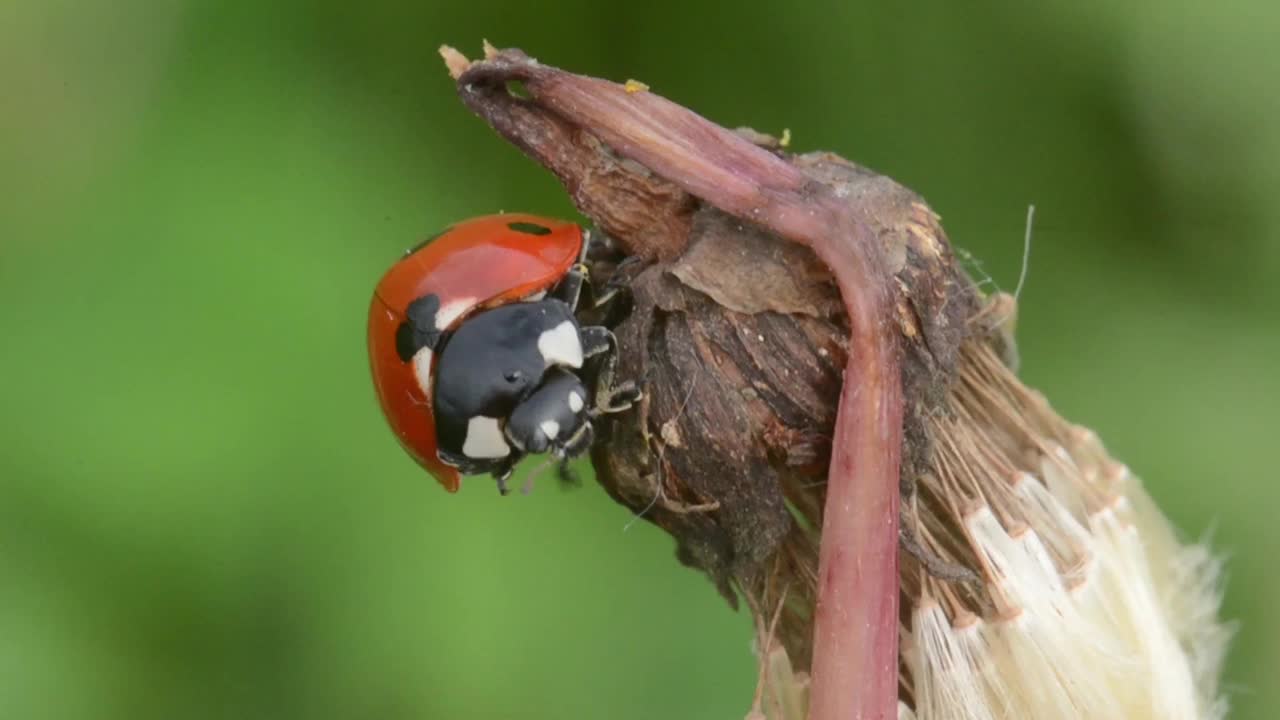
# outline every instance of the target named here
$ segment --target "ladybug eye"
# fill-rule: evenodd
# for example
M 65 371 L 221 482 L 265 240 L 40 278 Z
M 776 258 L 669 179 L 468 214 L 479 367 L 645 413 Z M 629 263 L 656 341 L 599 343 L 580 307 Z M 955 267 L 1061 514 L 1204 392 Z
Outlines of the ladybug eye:
M 515 383 L 520 381 L 524 377 L 522 372 L 518 370 L 512 370 L 506 372 L 504 376 L 505 380 L 510 383 Z

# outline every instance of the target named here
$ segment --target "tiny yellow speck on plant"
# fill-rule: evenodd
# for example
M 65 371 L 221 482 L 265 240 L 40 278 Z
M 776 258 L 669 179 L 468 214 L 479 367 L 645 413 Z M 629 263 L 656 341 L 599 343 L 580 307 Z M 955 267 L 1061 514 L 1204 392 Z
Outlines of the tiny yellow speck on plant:
M 779 145 L 783 148 L 789 147 L 791 140 L 791 132 L 789 128 L 784 128 L 781 136 L 779 140 Z
M 633 79 L 630 79 L 625 82 L 624 87 L 625 91 L 629 94 L 633 94 L 648 91 L 649 87 L 647 84 Z

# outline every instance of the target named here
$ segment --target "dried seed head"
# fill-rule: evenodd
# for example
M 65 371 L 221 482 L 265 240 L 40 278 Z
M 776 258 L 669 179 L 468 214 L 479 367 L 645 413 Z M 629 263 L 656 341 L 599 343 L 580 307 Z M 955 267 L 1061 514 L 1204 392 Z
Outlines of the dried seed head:
M 931 472 L 922 482 L 921 523 L 959 543 L 959 551 L 975 554 L 983 571 L 983 587 L 965 594 L 926 577 L 913 581 L 904 575 L 904 608 L 910 608 L 911 630 L 902 637 L 903 677 L 917 718 L 1180 718 L 1200 720 L 1225 716 L 1216 683 L 1229 629 L 1218 621 L 1218 564 L 1202 546 L 1180 544 L 1136 478 L 1107 454 L 1092 432 L 1069 424 L 1053 413 L 1042 397 L 1022 386 L 989 346 L 977 343 L 966 348 L 960 382 L 953 392 L 951 417 L 937 417 L 933 431 L 941 436 Z

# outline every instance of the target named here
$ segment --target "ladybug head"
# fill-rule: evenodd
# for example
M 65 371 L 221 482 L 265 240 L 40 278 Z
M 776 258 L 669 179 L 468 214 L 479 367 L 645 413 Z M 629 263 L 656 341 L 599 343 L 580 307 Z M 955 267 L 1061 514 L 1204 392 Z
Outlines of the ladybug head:
M 541 385 L 515 408 L 508 419 L 505 430 L 506 437 L 513 446 L 526 453 L 543 453 L 572 446 L 582 434 L 588 421 L 586 411 L 587 389 L 576 375 L 563 369 L 557 368 L 549 372 Z

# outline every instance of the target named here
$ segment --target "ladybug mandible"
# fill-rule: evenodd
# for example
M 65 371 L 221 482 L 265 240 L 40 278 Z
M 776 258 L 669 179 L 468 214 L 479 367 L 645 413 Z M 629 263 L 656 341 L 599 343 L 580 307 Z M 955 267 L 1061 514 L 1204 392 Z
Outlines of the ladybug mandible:
M 499 214 L 458 223 L 406 253 L 378 282 L 369 310 L 367 343 L 375 388 L 386 420 L 406 451 L 450 492 L 458 491 L 461 475 L 491 473 L 503 495 L 515 465 L 528 454 L 550 453 L 560 461 L 563 472 L 568 461 L 588 450 L 593 439 L 592 418 L 630 408 L 641 395 L 633 382 L 613 384 L 617 347 L 613 333 L 603 326 L 582 326 L 575 315 L 586 276 L 584 261 L 592 234 L 573 223 L 523 214 Z

